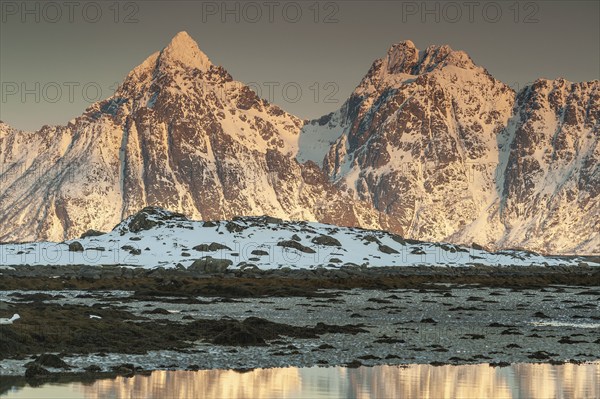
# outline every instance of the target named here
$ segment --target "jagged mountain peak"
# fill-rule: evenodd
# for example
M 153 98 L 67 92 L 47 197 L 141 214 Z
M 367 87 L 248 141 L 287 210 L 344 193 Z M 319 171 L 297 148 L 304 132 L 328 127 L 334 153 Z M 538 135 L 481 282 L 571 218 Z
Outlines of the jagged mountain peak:
M 168 46 L 166 47 L 180 46 L 178 45 L 189 46 L 197 46 L 197 44 L 195 40 L 185 31 L 180 31 L 172 38 Z
M 409 73 L 418 61 L 419 57 L 418 51 L 413 42 L 409 40 L 405 40 L 391 46 L 386 55 L 382 60 L 384 66 L 384 70 L 388 73 Z
M 339 110 L 306 126 L 301 137 L 310 149 L 301 154 L 303 159 L 322 160 L 323 169 L 337 186 L 389 216 L 395 232 L 413 238 L 459 242 L 483 242 L 492 248 L 522 246 L 544 252 L 595 252 L 599 237 L 584 222 L 598 208 L 592 202 L 600 193 L 595 189 L 598 147 L 597 132 L 600 98 L 598 84 L 593 82 L 572 83 L 562 79 L 537 81 L 516 93 L 475 63 L 465 52 L 453 50 L 449 45 L 430 46 L 421 51 L 409 40 L 392 45 L 383 58 L 376 60 L 357 88 Z M 328 144 L 326 152 L 318 149 Z
M 527 90 L 529 88 L 536 90 L 541 88 L 554 89 L 564 88 L 572 90 L 577 88 L 584 89 L 589 88 L 593 89 L 597 89 L 600 84 L 600 80 L 595 80 L 580 82 L 574 82 L 569 80 L 562 77 L 559 77 L 554 79 L 544 78 L 539 78 L 524 87 L 523 90 Z
M 1 120 L 0 121 L 0 129 L 11 129 L 12 127 L 7 123 Z
M 30 229 L 22 233 L 0 229 L 0 239 L 62 239 L 76 236 L 89 229 L 105 231 L 138 210 L 150 205 L 174 210 L 198 219 L 225 219 L 237 215 L 272 215 L 276 217 L 337 222 L 341 224 L 381 227 L 385 217 L 371 207 L 353 200 L 335 188 L 317 165 L 303 165 L 296 160 L 303 121 L 262 99 L 246 85 L 236 81 L 221 67 L 212 65 L 189 36 L 183 33 L 176 36 L 167 47 L 149 57 L 129 74 L 112 97 L 89 106 L 84 114 L 56 132 L 28 137 L 14 133 L 5 141 L 0 130 L 0 162 L 22 162 L 31 175 L 45 171 L 44 184 L 20 184 L 18 173 L 6 180 L 7 191 L 0 193 L 0 220 L 3 226 L 27 225 Z M 138 226 L 162 222 L 163 213 L 150 209 L 135 220 Z M 35 197 L 35 202 L 18 207 L 14 204 L 24 195 Z M 40 193 L 45 189 L 53 192 L 49 197 Z M 22 155 L 30 147 L 30 154 Z
M 454 50 L 448 45 L 430 45 L 424 50 L 419 50 L 411 40 L 405 40 L 391 46 L 386 55 L 386 56 L 375 62 L 374 67 L 381 67 L 381 72 L 389 74 L 400 74 L 419 75 L 448 66 L 454 66 L 465 69 L 472 69 L 476 67 L 469 55 L 463 51 Z
M 154 53 L 149 56 L 129 73 L 121 86 L 121 92 L 126 87 L 133 85 L 135 93 L 139 91 L 138 85 L 150 82 L 160 75 L 168 74 L 172 76 L 175 71 L 188 70 L 199 70 L 206 73 L 213 65 L 207 55 L 200 49 L 196 43 L 187 32 L 181 31 L 171 39 L 168 45 L 161 50 Z M 120 92 L 119 95 L 124 95 L 124 93 Z
M 437 46 L 433 45 L 428 47 L 423 53 L 421 60 L 421 66 L 428 69 L 420 73 L 428 71 L 429 69 L 442 68 L 446 66 L 454 66 L 465 69 L 471 69 L 478 68 L 468 54 L 461 50 L 454 50 L 448 45 Z
M 19 130 L 15 129 L 8 124 L 2 121 L 0 121 L 0 137 L 2 137 L 14 131 L 18 131 Z M 2 171 L 2 167 L 0 165 L 0 176 L 1 176 Z M 0 160 L 2 159 L 1 152 L 2 152 L 0 147 Z M 0 177 L 0 181 L 1 181 L 1 177 Z
M 205 71 L 209 69 L 212 64 L 208 57 L 200 49 L 195 41 L 191 38 L 187 32 L 183 31 L 175 35 L 167 46 L 160 52 L 159 61 L 161 65 L 170 64 L 180 65 L 187 67 L 196 68 Z
M 357 87 L 355 94 L 362 96 L 376 95 L 390 88 L 394 89 L 417 80 L 421 81 L 435 75 L 456 83 L 456 76 L 460 75 L 464 78 L 475 80 L 486 80 L 491 77 L 484 68 L 476 65 L 466 52 L 452 49 L 449 45 L 431 45 L 420 51 L 411 40 L 404 40 L 391 46 L 383 57 L 374 61 L 368 72 Z

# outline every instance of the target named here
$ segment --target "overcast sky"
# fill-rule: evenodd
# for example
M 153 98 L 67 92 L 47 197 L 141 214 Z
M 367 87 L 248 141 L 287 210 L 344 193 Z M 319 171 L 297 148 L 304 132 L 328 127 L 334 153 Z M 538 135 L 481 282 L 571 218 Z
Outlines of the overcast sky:
M 263 89 L 259 94 L 302 118 L 318 117 L 338 108 L 352 91 L 377 57 L 382 57 L 391 45 L 409 38 L 421 49 L 432 44 L 446 44 L 466 52 L 493 75 L 516 89 L 540 77 L 584 81 L 600 79 L 600 9 L 598 1 L 496 1 L 418 2 L 406 1 L 355 1 L 237 2 L 207 1 L 77 1 L 73 2 L 13 1 L 3 0 L 0 4 L 0 119 L 16 128 L 34 130 L 45 124 L 63 124 L 82 113 L 91 102 L 108 97 L 128 72 L 152 53 L 164 47 L 177 32 L 186 30 L 214 63 L 227 69 L 235 79 Z

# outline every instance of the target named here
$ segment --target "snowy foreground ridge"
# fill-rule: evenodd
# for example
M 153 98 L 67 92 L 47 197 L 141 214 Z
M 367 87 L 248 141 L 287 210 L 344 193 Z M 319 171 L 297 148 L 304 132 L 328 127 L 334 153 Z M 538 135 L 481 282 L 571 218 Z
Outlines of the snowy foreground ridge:
M 108 233 L 89 231 L 80 239 L 59 243 L 47 242 L 0 245 L 1 266 L 6 267 L 13 265 L 116 265 L 151 268 L 194 267 L 206 259 L 219 267 L 231 269 L 255 268 L 268 269 L 287 267 L 291 268 L 407 266 L 475 266 L 479 265 L 498 266 L 510 265 L 525 266 L 533 265 L 544 266 L 579 265 L 600 266 L 578 257 L 550 257 L 524 251 L 506 250 L 493 253 L 480 249 L 441 243 L 432 243 L 409 240 L 388 232 L 345 227 L 309 222 L 285 221 L 267 216 L 234 218 L 230 221 L 205 222 L 188 220 L 184 215 L 153 207 L 148 207 L 124 220 Z

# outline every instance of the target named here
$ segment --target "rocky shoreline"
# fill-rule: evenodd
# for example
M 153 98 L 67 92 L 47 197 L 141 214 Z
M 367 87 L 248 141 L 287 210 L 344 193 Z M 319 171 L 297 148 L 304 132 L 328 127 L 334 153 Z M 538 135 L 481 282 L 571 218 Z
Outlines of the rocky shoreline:
M 87 378 L 103 378 L 162 369 L 189 369 L 329 366 L 340 365 L 351 367 L 393 364 L 427 363 L 432 365 L 486 363 L 492 366 L 504 366 L 516 362 L 577 363 L 598 361 L 597 347 L 600 342 L 594 334 L 599 327 L 600 269 L 592 267 L 570 267 L 434 268 L 426 267 L 351 269 L 276 270 L 195 275 L 193 271 L 88 266 L 48 267 L 17 266 L 3 269 L 0 281 L 0 318 L 17 313 L 22 317 L 11 325 L 0 325 L 1 375 L 23 376 L 34 381 L 50 381 L 71 374 Z

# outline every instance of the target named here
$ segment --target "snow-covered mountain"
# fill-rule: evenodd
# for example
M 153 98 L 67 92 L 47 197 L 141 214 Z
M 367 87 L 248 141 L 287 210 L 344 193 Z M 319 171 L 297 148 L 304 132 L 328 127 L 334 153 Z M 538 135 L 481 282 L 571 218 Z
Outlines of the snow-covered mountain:
M 503 234 L 489 237 L 500 246 L 521 246 L 544 249 L 549 252 L 600 253 L 600 81 L 573 83 L 562 80 L 549 81 L 541 79 L 518 94 L 511 120 L 499 139 L 502 144 L 500 158 L 502 175 L 496 180 L 501 198 L 493 205 L 499 208 L 499 218 L 505 230 Z M 467 233 L 472 237 L 477 234 L 477 226 Z
M 269 215 L 290 220 L 302 220 L 388 230 L 408 238 L 469 244 L 475 242 L 491 248 L 519 247 L 550 253 L 600 253 L 600 145 L 600 82 L 576 83 L 540 80 L 517 93 L 475 64 L 466 53 L 443 46 L 431 46 L 420 52 L 410 40 L 394 45 L 369 71 L 340 110 L 314 121 L 304 121 L 257 97 L 249 87 L 235 80 L 221 67 L 214 65 L 189 36 L 182 31 L 161 51 L 154 54 L 129 73 L 113 97 L 95 104 L 66 126 L 43 127 L 39 132 L 20 132 L 0 122 L 0 241 L 69 240 L 89 229 L 106 231 L 147 205 L 160 206 L 202 220 L 224 220 L 239 216 Z
M 445 46 L 431 46 L 421 52 L 408 40 L 391 47 L 385 57 L 374 62 L 367 75 L 339 110 L 306 125 L 301 140 L 307 143 L 305 152 L 298 155 L 303 160 L 322 161 L 324 171 L 339 188 L 392 217 L 392 230 L 407 237 L 436 241 L 445 240 L 458 243 L 476 242 L 492 248 L 520 247 L 551 253 L 600 253 L 600 145 L 600 82 L 576 83 L 540 80 L 516 93 L 474 63 L 468 55 Z
M 148 205 L 160 206 L 199 219 L 227 219 L 239 215 L 269 215 L 299 220 L 317 220 L 345 225 L 380 226 L 380 215 L 369 206 L 358 203 L 332 186 L 320 168 L 314 163 L 301 164 L 295 159 L 303 121 L 262 100 L 244 84 L 235 81 L 223 68 L 213 65 L 186 32 L 175 36 L 165 49 L 150 56 L 130 73 L 111 98 L 93 105 L 81 116 L 65 126 L 45 127 L 36 133 L 20 132 L 0 124 L 0 159 L 3 189 L 0 195 L 0 240 L 61 240 L 74 237 L 89 229 L 108 230 L 126 217 Z
M 4 268 L 13 265 L 115 265 L 141 267 L 190 268 L 205 272 L 217 272 L 227 270 L 291 268 L 289 269 L 338 268 L 344 267 L 357 268 L 392 266 L 433 266 L 466 267 L 479 265 L 494 266 L 540 266 L 577 265 L 600 266 L 588 258 L 543 256 L 532 252 L 508 250 L 491 253 L 485 250 L 441 243 L 432 243 L 409 240 L 388 232 L 301 221 L 297 222 L 268 217 L 241 217 L 228 221 L 193 221 L 180 214 L 153 207 L 148 207 L 126 219 L 106 234 L 88 233 L 82 238 L 61 243 L 47 242 L 16 244 L 0 244 Z

